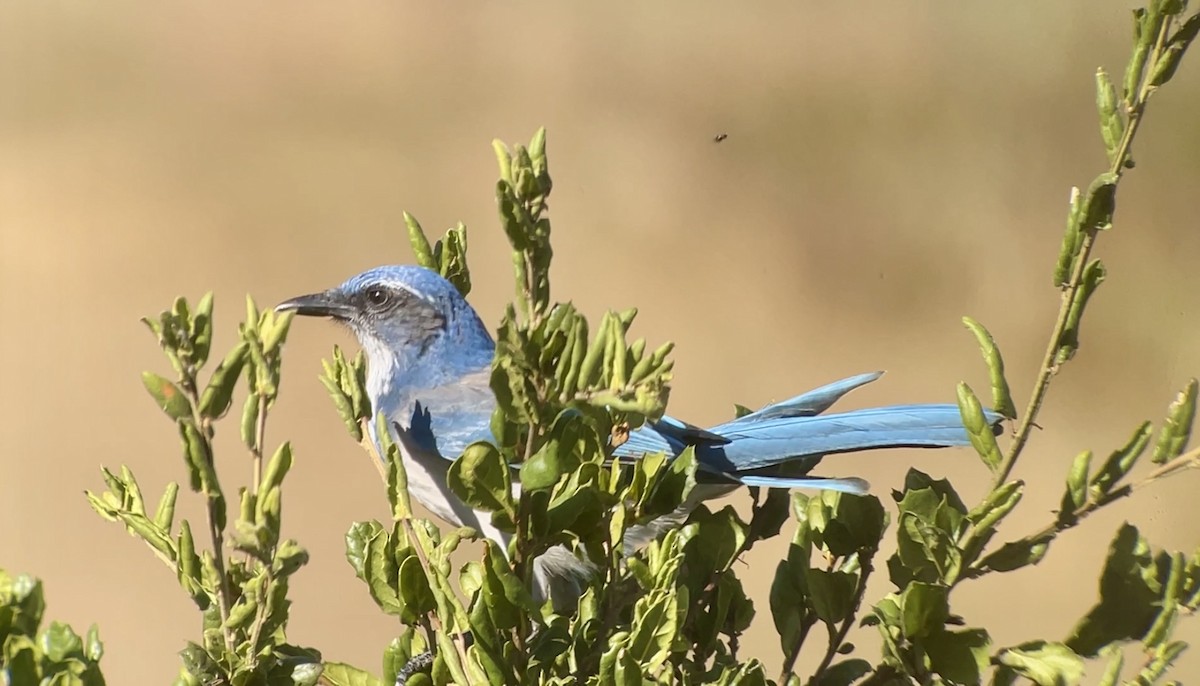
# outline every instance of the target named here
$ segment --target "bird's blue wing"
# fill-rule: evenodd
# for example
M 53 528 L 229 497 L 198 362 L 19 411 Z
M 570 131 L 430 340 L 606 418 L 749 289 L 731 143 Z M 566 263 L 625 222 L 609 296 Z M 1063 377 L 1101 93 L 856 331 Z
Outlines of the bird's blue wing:
M 449 461 L 456 459 L 469 444 L 481 440 L 494 441 L 490 428 L 491 416 L 495 407 L 495 399 L 489 385 L 490 367 L 460 378 L 454 383 L 422 390 L 413 397 L 408 433 L 423 448 L 436 452 Z

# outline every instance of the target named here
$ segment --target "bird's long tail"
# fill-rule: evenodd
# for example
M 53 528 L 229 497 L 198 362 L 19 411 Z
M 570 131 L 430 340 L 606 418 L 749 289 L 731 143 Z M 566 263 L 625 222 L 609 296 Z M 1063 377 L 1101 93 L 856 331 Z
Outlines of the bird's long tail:
M 700 457 L 706 468 L 750 486 L 793 488 L 822 488 L 852 492 L 866 492 L 866 482 L 860 479 L 819 479 L 793 476 L 804 471 L 824 455 L 865 450 L 906 447 L 949 447 L 969 444 L 969 438 L 957 406 L 946 404 L 919 404 L 874 408 L 834 414 L 799 416 L 774 416 L 766 419 L 747 417 L 724 424 L 711 430 L 727 440 L 725 444 L 697 446 Z M 998 430 L 1001 416 L 987 411 L 986 418 Z

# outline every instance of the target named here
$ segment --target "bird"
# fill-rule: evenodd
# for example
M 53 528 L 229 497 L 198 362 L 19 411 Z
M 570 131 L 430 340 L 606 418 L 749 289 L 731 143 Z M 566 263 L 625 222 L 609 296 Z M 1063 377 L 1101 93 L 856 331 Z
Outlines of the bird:
M 374 417 L 382 413 L 394 434 L 407 474 L 410 493 L 434 515 L 450 524 L 471 527 L 506 550 L 510 534 L 494 526 L 489 513 L 474 510 L 450 491 L 446 476 L 453 461 L 474 441 L 493 441 L 489 422 L 497 402 L 489 384 L 496 344 L 481 318 L 452 283 L 433 270 L 414 265 L 388 265 L 362 272 L 327 290 L 282 301 L 275 311 L 329 318 L 347 326 L 359 342 L 367 361 L 366 388 Z M 699 503 L 743 487 L 831 490 L 854 494 L 868 493 L 869 485 L 863 478 L 810 476 L 806 473 L 826 455 L 887 448 L 963 446 L 971 442 L 956 404 L 911 404 L 826 413 L 844 395 L 881 377 L 880 371 L 845 378 L 706 429 L 664 415 L 630 432 L 626 441 L 612 450 L 612 457 L 628 461 L 660 451 L 674 457 L 694 445 L 699 484 L 678 510 L 645 524 L 629 528 L 623 543 L 628 555 L 672 527 L 680 526 Z M 558 545 L 534 561 L 535 593 L 539 599 L 551 599 L 556 607 L 567 607 L 581 593 L 594 569 L 587 561 Z M 985 409 L 986 421 L 998 432 L 1002 416 Z M 379 444 L 374 422 L 369 422 L 372 440 Z

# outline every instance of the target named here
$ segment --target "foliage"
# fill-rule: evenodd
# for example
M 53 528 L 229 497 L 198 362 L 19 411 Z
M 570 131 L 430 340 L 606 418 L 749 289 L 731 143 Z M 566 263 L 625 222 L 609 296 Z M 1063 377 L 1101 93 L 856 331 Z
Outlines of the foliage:
M 105 681 L 98 665 L 104 651 L 96 624 L 91 625 L 85 637 L 81 637 L 67 624 L 54 622 L 39 631 L 46 605 L 41 581 L 25 575 L 13 576 L 0 568 L 0 685 L 44 684 L 51 686 L 104 686 Z
M 316 683 L 321 671 L 319 652 L 286 643 L 288 579 L 307 562 L 307 552 L 294 540 L 281 538 L 282 484 L 292 464 L 291 446 L 284 442 L 268 459 L 264 443 L 267 416 L 278 394 L 282 348 L 292 316 L 259 311 L 248 298 L 246 320 L 239 328 L 239 340 L 203 383 L 199 376 L 209 360 L 213 326 L 213 297 L 208 293 L 192 308 L 182 297 L 156 319 L 143 320 L 158 340 L 175 373 L 174 381 L 147 371 L 142 378 L 147 391 L 179 431 L 182 454 L 191 490 L 205 499 L 210 550 L 199 550 L 189 520 L 179 520 L 177 533 L 174 515 L 179 486 L 169 482 L 152 513 L 148 510 L 138 481 L 125 466 L 117 473 L 101 468 L 108 490 L 99 494 L 87 493 L 88 502 L 104 518 L 122 523 L 130 534 L 144 541 L 176 576 L 183 591 L 191 597 L 202 616 L 201 642 L 189 642 L 181 652 L 183 664 L 177 684 Z M 232 529 L 227 526 L 230 513 L 216 466 L 213 442 L 217 424 L 229 413 L 236 385 L 244 379 L 248 390 L 240 417 L 240 436 L 250 455 L 251 487 L 240 489 Z
M 412 684 L 792 684 L 997 683 L 1074 684 L 1083 679 L 1086 658 L 1105 657 L 1103 684 L 1121 679 L 1124 644 L 1140 640 L 1146 654 L 1131 683 L 1156 684 L 1185 646 L 1173 630 L 1200 606 L 1200 555 L 1156 550 L 1128 523 L 1117 532 L 1100 578 L 1098 602 L 1064 638 L 1033 637 L 1015 646 L 996 645 L 985 624 L 956 615 L 953 592 L 961 585 L 1038 564 L 1056 539 L 1098 510 L 1150 483 L 1200 465 L 1200 450 L 1189 448 L 1198 382 L 1187 382 L 1157 432 L 1145 421 L 1101 463 L 1084 450 L 1069 464 L 1060 509 L 1042 530 L 1000 543 L 997 528 L 1021 503 L 1027 484 L 1013 477 L 1054 377 L 1080 349 L 1082 316 L 1107 274 L 1092 252 L 1099 236 L 1113 226 L 1115 203 L 1149 99 L 1172 78 L 1200 23 L 1178 0 L 1158 0 L 1134 13 L 1135 45 L 1119 93 L 1103 69 L 1095 77 L 1101 133 L 1110 165 L 1083 192 L 1075 188 L 1053 278 L 1062 302 L 1025 411 L 1018 414 L 996 339 L 976 319 L 964 318 L 988 364 L 992 408 L 1016 422 L 1010 441 L 997 440 L 974 391 L 964 383 L 957 388 L 960 413 L 992 487 L 977 503 L 965 503 L 951 483 L 912 469 L 887 507 L 878 497 L 753 491 L 749 522 L 730 505 L 716 510 L 699 503 L 707 485 L 690 450 L 671 460 L 660 453 L 622 464 L 610 452 L 667 406 L 671 343 L 654 347 L 629 335 L 637 310 L 607 311 L 594 328 L 577 308 L 551 299 L 550 182 L 543 131 L 526 147 L 494 144 L 501 175 L 495 190 L 501 224 L 512 247 L 516 294 L 498 329 L 490 385 L 499 402 L 490 424 L 495 443 L 474 443 L 454 462 L 447 481 L 454 493 L 512 536 L 506 549 L 484 540 L 479 555 L 456 567 L 452 554 L 480 534 L 469 528 L 444 531 L 411 509 L 401 453 L 366 398 L 364 361 L 335 350 L 321 377 L 348 429 L 384 476 L 393 521 L 355 522 L 346 534 L 346 560 L 381 610 L 397 619 L 397 636 L 383 652 L 381 677 L 286 643 L 288 578 L 307 561 L 302 547 L 280 537 L 281 485 L 293 457 L 286 442 L 267 460 L 262 432 L 279 390 L 281 351 L 290 320 L 250 306 L 237 343 L 204 384 L 200 380 L 212 339 L 212 297 L 204 296 L 193 310 L 183 298 L 150 325 L 176 373 L 173 380 L 147 372 L 145 388 L 179 431 L 191 489 L 205 498 L 209 550 L 198 551 L 189 522 L 173 523 L 177 486 L 170 483 L 152 515 L 131 472 L 102 471 L 109 490 L 87 498 L 100 515 L 121 523 L 168 565 L 202 614 L 202 640 L 185 647 L 179 683 Z M 788 555 L 776 565 L 769 607 L 785 658 L 779 671 L 740 655 L 740 637 L 759 616 L 734 564 L 754 543 L 777 535 L 790 518 L 795 527 Z M 242 378 L 248 387 L 239 427 L 253 467 L 232 526 L 214 459 L 213 436 Z M 465 295 L 471 288 L 465 227 L 460 224 L 431 245 L 416 219 L 404 215 L 417 262 L 443 274 Z M 579 580 L 578 603 L 539 596 L 537 558 L 550 550 L 587 560 L 595 573 Z M 852 630 L 865 625 L 882 637 L 882 654 L 868 657 L 851 643 Z M 624 545 L 628 533 L 668 515 L 676 518 L 643 547 Z M 893 589 L 873 602 L 864 595 L 876 567 L 885 569 Z M 798 654 L 807 649 L 820 659 L 812 674 L 795 674 Z M 1154 468 L 1135 480 L 1137 461 L 1149 451 Z M 895 552 L 879 562 L 884 541 L 894 535 Z M 369 421 L 383 439 L 372 443 Z

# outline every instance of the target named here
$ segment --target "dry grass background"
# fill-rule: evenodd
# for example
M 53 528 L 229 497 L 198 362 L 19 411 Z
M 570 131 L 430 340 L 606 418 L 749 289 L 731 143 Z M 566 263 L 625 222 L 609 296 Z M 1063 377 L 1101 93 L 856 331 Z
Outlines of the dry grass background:
M 755 405 L 866 369 L 890 369 L 884 380 L 852 396 L 849 406 L 904 401 L 949 401 L 960 378 L 987 387 L 974 342 L 958 321 L 968 312 L 988 324 L 1002 345 L 1017 394 L 1026 397 L 1058 301 L 1049 277 L 1072 184 L 1086 184 L 1105 164 L 1093 113 L 1092 70 L 1123 68 L 1130 33 L 1126 3 L 893 3 L 866 10 L 812 3 L 333 4 L 133 3 L 102 4 L 13 2 L 0 7 L 0 511 L 0 564 L 45 578 L 53 618 L 101 625 L 112 684 L 163 684 L 175 675 L 182 641 L 198 634 L 198 619 L 172 577 L 135 541 L 91 513 L 80 491 L 102 487 L 97 466 L 129 464 L 152 493 L 182 474 L 174 430 L 143 394 L 138 373 L 166 367 L 138 320 L 182 294 L 218 293 L 219 344 L 228 344 L 246 291 L 265 303 L 327 286 L 371 265 L 409 260 L 400 214 L 406 208 L 435 232 L 461 218 L 470 228 L 475 304 L 493 324 L 510 294 L 509 259 L 494 217 L 491 139 L 526 140 L 539 124 L 548 126 L 556 235 L 555 292 L 596 316 L 606 307 L 640 306 L 639 335 L 679 342 L 672 413 L 703 424 L 729 416 L 733 402 Z M 1122 186 L 1117 229 L 1099 243 L 1111 275 L 1090 309 L 1082 352 L 1057 381 L 1018 476 L 1032 482 L 1022 511 L 1004 530 L 1015 537 L 1049 520 L 1070 457 L 1083 447 L 1109 451 L 1143 418 L 1158 418 L 1178 387 L 1200 370 L 1200 296 L 1192 277 L 1200 244 L 1195 199 L 1200 175 L 1200 54 L 1155 101 L 1135 151 L 1139 165 Z M 375 608 L 343 559 L 342 535 L 352 520 L 387 516 L 377 475 L 347 439 L 316 378 L 319 358 L 347 337 L 333 327 L 301 321 L 289 343 L 286 390 L 269 431 L 270 442 L 292 439 L 298 454 L 286 502 L 286 533 L 308 546 L 313 560 L 295 579 L 291 639 L 373 669 L 396 626 Z M 958 607 L 968 622 L 989 625 L 999 643 L 1061 637 L 1093 601 L 1105 544 L 1121 520 L 1133 520 L 1156 544 L 1192 550 L 1200 540 L 1193 473 L 1114 506 L 1057 542 L 1041 566 L 962 588 Z M 967 498 L 978 498 L 987 480 L 969 451 L 901 452 L 830 458 L 825 473 L 867 475 L 881 494 L 899 483 L 908 464 L 953 479 Z M 755 548 L 744 573 L 762 610 L 783 539 Z M 777 662 L 779 647 L 766 614 L 743 643 L 747 654 Z M 222 467 L 229 480 L 247 471 L 228 427 Z M 1181 661 L 1179 677 L 1200 672 L 1195 652 Z M 1180 638 L 1200 638 L 1195 618 L 1181 624 Z M 869 595 L 889 590 L 881 574 Z

